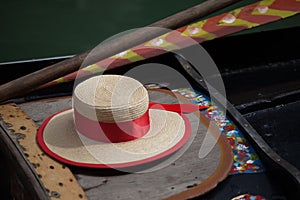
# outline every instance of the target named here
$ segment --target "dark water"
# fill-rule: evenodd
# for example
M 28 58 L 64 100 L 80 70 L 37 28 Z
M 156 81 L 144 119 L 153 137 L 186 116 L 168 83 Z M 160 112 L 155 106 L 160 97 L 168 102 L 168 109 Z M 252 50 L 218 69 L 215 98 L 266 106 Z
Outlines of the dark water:
M 204 1 L 205 0 L 191 0 L 187 1 L 179 0 L 112 0 L 108 1 L 96 0 L 47 0 L 43 1 L 37 0 L 29 0 L 25 1 L 17 0 L 0 0 L 0 21 L 1 25 L 0 34 L 0 62 L 47 57 L 75 54 L 91 48 L 107 38 L 123 31 L 144 26 L 184 9 Z M 228 10 L 235 8 L 250 2 L 255 2 L 255 0 L 248 0 L 242 2 L 235 6 L 231 6 Z

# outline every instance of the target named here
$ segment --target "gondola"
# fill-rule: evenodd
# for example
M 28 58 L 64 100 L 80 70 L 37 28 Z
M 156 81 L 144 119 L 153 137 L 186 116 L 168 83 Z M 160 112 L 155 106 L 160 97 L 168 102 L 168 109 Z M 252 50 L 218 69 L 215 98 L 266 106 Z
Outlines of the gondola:
M 47 157 L 43 152 L 30 147 L 35 138 L 32 134 L 47 116 L 66 108 L 70 107 L 70 101 L 74 86 L 74 82 L 68 82 L 32 92 L 27 95 L 11 99 L 0 105 L 1 123 L 1 171 L 1 189 L 2 197 L 9 199 L 66 199 L 66 197 L 81 199 L 117 198 L 124 199 L 129 198 L 158 199 L 163 198 L 186 199 L 178 194 L 183 193 L 189 195 L 195 190 L 198 196 L 190 196 L 196 199 L 264 199 L 298 199 L 300 195 L 300 163 L 298 157 L 300 153 L 300 137 L 298 133 L 300 86 L 299 72 L 300 58 L 297 49 L 299 45 L 299 26 L 274 30 L 261 31 L 235 35 L 204 42 L 202 45 L 216 64 L 219 70 L 225 86 L 227 99 L 225 108 L 216 98 L 217 109 L 225 109 L 226 125 L 221 126 L 219 121 L 214 121 L 219 128 L 222 135 L 230 145 L 232 151 L 233 163 L 224 158 L 230 154 L 222 153 L 222 159 L 230 164 L 229 169 L 224 162 L 222 170 L 229 170 L 229 175 L 221 179 L 216 179 L 214 186 L 202 192 L 198 182 L 200 174 L 197 175 L 197 166 L 192 166 L 192 160 L 187 160 L 183 171 L 168 179 L 148 181 L 149 175 L 145 174 L 125 173 L 108 169 L 101 170 L 62 164 Z M 190 85 L 189 89 L 184 85 L 176 84 L 171 75 L 155 73 L 135 77 L 148 88 L 150 92 L 154 92 L 154 99 L 159 100 L 169 92 L 176 92 L 192 103 L 210 103 L 211 97 L 204 79 L 194 65 L 179 52 L 171 52 L 141 61 L 127 64 L 119 68 L 108 70 L 104 74 L 130 75 L 130 71 L 138 67 L 152 63 L 168 66 L 183 75 Z M 69 58 L 71 56 L 64 56 L 50 58 L 0 63 L 1 84 L 2 84 Z M 252 162 L 237 161 L 246 152 L 251 156 L 255 155 Z M 213 121 L 211 110 L 205 110 L 201 113 L 207 120 Z M 176 166 L 176 160 L 170 166 L 166 167 L 166 176 L 172 176 L 167 171 Z M 194 181 L 187 181 L 182 177 L 186 175 L 195 177 Z M 161 196 L 155 194 L 157 188 L 166 193 Z M 136 186 L 131 180 L 138 182 L 144 187 Z M 147 82 L 150 76 L 157 82 Z M 159 170 L 152 175 L 160 176 Z M 238 142 L 238 138 L 242 138 L 242 142 Z

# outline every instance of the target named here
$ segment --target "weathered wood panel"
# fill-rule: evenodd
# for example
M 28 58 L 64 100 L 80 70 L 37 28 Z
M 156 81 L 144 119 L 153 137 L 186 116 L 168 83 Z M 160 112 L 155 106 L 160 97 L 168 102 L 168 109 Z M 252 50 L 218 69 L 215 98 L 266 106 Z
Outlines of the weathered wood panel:
M 0 135 L 1 157 L 1 166 L 7 166 L 2 170 L 6 170 L 1 172 L 1 181 L 4 187 L 0 189 L 1 193 L 1 199 L 21 199 L 19 200 L 28 199 L 34 199 L 32 200 L 41 199 L 46 200 L 48 198 L 35 175 L 30 169 L 24 157 L 20 152 L 18 148 L 11 140 L 7 132 L 0 126 Z M 2 190 L 6 189 L 7 191 Z
M 11 139 L 10 144 L 15 146 L 18 148 L 12 154 L 17 157 L 20 156 L 24 158 L 24 163 L 22 168 L 16 168 L 12 170 L 21 171 L 26 174 L 33 174 L 30 176 L 35 185 L 25 184 L 21 189 L 21 194 L 29 190 L 33 187 L 37 194 L 38 199 L 48 198 L 55 199 L 87 199 L 82 189 L 78 184 L 76 179 L 69 169 L 63 165 L 55 161 L 42 152 L 36 142 L 36 134 L 38 127 L 19 107 L 14 104 L 0 105 L 0 112 L 2 119 L 2 125 L 5 130 L 2 134 L 8 134 L 1 137 L 8 137 Z M 27 182 L 23 180 L 18 180 L 18 176 L 13 179 L 16 188 Z M 32 110 L 42 113 L 44 111 L 37 108 L 33 108 Z M 17 198 L 24 199 L 19 196 Z

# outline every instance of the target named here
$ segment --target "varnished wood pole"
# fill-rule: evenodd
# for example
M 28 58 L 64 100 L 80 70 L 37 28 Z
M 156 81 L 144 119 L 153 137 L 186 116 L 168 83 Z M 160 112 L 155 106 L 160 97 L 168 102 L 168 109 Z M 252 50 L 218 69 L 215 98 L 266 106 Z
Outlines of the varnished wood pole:
M 77 71 L 80 67 L 85 58 L 89 55 L 89 61 L 83 64 L 88 65 L 97 62 L 133 47 L 158 36 L 165 32 L 160 29 L 145 29 L 141 29 L 114 39 L 101 45 L 101 48 L 91 54 L 88 54 L 92 51 L 88 51 L 58 63 L 54 64 L 42 69 L 7 83 L 0 86 L 0 102 L 29 93 L 39 86 L 46 83 L 68 74 Z M 193 22 L 198 19 L 221 9 L 240 0 L 209 0 L 180 12 L 149 25 L 148 27 L 157 27 L 169 29 L 175 29 Z

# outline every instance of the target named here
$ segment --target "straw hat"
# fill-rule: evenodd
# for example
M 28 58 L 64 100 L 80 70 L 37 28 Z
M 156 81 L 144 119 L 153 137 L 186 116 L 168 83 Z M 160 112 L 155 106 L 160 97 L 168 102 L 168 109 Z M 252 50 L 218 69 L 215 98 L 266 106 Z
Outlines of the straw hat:
M 184 145 L 190 135 L 190 126 L 186 117 L 180 113 L 159 109 L 152 109 L 149 105 L 149 99 L 147 91 L 140 82 L 129 77 L 114 75 L 104 75 L 91 78 L 79 84 L 75 89 L 73 95 L 73 108 L 68 110 L 57 113 L 45 120 L 39 129 L 37 137 L 39 145 L 48 154 L 54 158 L 64 163 L 78 166 L 98 168 L 117 168 L 128 167 L 146 163 L 159 159 L 174 152 Z

